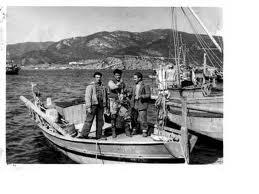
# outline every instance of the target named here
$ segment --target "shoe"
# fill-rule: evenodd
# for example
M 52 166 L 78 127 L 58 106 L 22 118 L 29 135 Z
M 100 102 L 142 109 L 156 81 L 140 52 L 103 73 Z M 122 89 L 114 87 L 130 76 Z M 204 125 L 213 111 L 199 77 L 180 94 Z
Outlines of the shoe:
M 116 132 L 116 128 L 113 127 L 112 130 L 112 138 L 116 138 L 117 137 Z
M 131 134 L 129 126 L 125 128 L 125 132 L 126 136 L 131 137 L 132 137 L 132 134 Z
M 101 138 L 95 138 L 98 140 L 107 140 L 107 137 L 103 136 L 99 137 Z
M 74 138 L 85 139 L 87 139 L 89 137 L 87 136 L 78 135 Z
M 133 129 L 131 136 L 132 135 L 137 135 L 137 129 Z
M 126 133 L 127 138 L 128 137 L 132 137 L 132 134 L 130 133 Z
M 143 132 L 142 136 L 145 137 L 149 136 L 148 135 L 147 132 Z
M 112 134 L 112 138 L 116 138 L 118 136 L 116 134 Z

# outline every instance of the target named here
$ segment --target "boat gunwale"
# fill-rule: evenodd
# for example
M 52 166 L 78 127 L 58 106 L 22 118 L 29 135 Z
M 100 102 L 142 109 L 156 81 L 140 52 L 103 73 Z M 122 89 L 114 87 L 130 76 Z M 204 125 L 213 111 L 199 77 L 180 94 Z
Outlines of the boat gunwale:
M 204 111 L 197 112 L 191 111 L 189 110 L 187 114 L 189 116 L 187 117 L 196 118 L 214 118 L 223 119 L 224 117 L 224 115 L 219 113 L 207 113 Z M 177 109 L 170 109 L 167 111 L 171 114 L 174 114 L 180 116 L 182 115 L 182 111 L 179 107 L 175 107 L 179 109 L 175 110 Z M 171 106 L 174 107 L 176 106 Z
M 54 132 L 52 132 L 47 129 L 43 126 L 39 124 L 38 125 L 42 130 L 50 135 L 54 136 L 55 137 L 63 140 L 72 142 L 77 143 L 85 143 L 94 144 L 99 143 L 97 144 L 108 145 L 106 144 L 112 145 L 110 144 L 117 145 L 164 145 L 164 143 L 167 143 L 162 141 L 158 142 L 124 142 L 109 141 L 105 140 L 85 139 L 73 138 L 74 137 L 60 135 Z
M 142 155 L 134 154 L 125 154 L 111 153 L 107 152 L 103 153 L 98 151 L 96 152 L 83 151 L 76 149 L 72 149 L 68 147 L 59 145 L 53 141 L 47 138 L 48 140 L 49 141 L 56 146 L 67 151 L 73 152 L 80 153 L 80 155 L 102 156 L 103 157 L 119 158 L 132 159 L 179 159 L 168 153 L 168 155 L 163 154 L 159 155 L 157 155 L 154 157 L 150 156 L 152 155 L 148 155 L 140 154 Z
M 106 154 L 108 153 L 103 154 L 97 153 L 99 154 L 93 153 L 89 153 L 83 152 L 76 150 L 70 149 L 66 147 L 61 146 L 57 144 L 51 140 L 47 138 L 47 139 L 50 143 L 53 146 L 57 149 L 60 149 L 66 152 L 72 153 L 78 155 L 86 157 L 95 158 L 99 160 L 103 160 L 123 162 L 132 163 L 143 163 L 143 160 L 145 160 L 144 163 L 154 163 L 155 160 L 155 163 L 173 163 L 184 163 L 181 161 L 185 158 L 179 158 L 175 157 L 169 153 L 168 156 L 162 155 L 156 157 L 144 156 L 143 155 L 141 156 L 139 155 L 132 157 L 133 155 L 127 156 L 129 155 L 110 154 L 112 155 Z

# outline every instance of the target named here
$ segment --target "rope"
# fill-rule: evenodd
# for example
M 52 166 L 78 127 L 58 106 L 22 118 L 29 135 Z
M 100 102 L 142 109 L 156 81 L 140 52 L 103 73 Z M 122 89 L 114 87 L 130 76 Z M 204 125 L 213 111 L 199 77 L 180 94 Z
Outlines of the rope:
M 98 153 L 97 148 L 99 151 L 100 156 L 101 155 L 101 151 L 98 143 L 100 142 L 97 140 L 96 141 L 96 163 L 98 160 L 98 155 L 97 151 Z M 101 158 L 102 164 L 104 164 L 103 160 Z
M 191 27 L 195 33 L 194 35 L 195 35 L 198 41 L 201 45 L 201 46 L 205 48 L 207 47 L 209 49 L 210 53 L 205 50 L 203 51 L 206 53 L 207 53 L 208 58 L 212 65 L 215 67 L 213 62 L 212 62 L 211 58 L 212 57 L 215 60 L 216 64 L 222 68 L 222 64 L 221 66 L 220 63 L 223 64 L 223 63 L 211 49 L 206 42 L 202 37 L 197 31 L 196 29 L 190 20 L 189 16 L 188 16 L 183 8 L 181 8 L 181 9 L 183 13 L 186 17 L 191 26 Z M 210 54 L 212 56 L 210 57 Z M 216 58 L 213 57 L 215 56 Z
M 222 65 L 220 64 L 224 64 L 223 63 L 211 49 L 206 42 L 202 37 L 203 36 L 199 35 L 198 34 L 197 39 L 199 39 L 200 43 L 202 46 L 203 47 L 205 48 L 204 51 L 207 55 L 212 65 L 215 67 L 215 66 L 211 59 L 212 58 L 219 67 L 222 68 Z M 205 50 L 207 46 L 208 50 L 209 48 L 208 52 Z
M 98 139 L 96 142 L 96 163 L 98 158 L 97 155 L 98 143 Z
M 222 65 L 220 64 L 224 64 L 223 63 L 211 49 L 206 42 L 202 37 L 203 36 L 199 35 L 197 36 L 200 37 L 200 40 L 203 44 L 203 46 L 208 48 L 210 52 L 207 52 L 204 48 L 204 52 L 206 52 L 208 57 L 210 58 L 210 54 L 211 56 L 215 61 L 215 62 L 218 66 L 222 68 Z M 214 67 L 215 67 L 212 61 L 211 62 Z M 215 59 L 214 57 L 215 55 Z

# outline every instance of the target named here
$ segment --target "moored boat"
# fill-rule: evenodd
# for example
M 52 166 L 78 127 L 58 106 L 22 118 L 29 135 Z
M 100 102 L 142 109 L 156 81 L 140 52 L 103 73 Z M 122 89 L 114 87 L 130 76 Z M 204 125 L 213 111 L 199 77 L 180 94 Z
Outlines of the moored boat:
M 15 75 L 19 73 L 20 67 L 17 66 L 17 64 L 13 64 L 15 63 L 11 60 L 7 60 L 6 65 L 6 74 L 11 75 Z
M 67 121 L 65 126 L 63 122 L 54 122 L 46 113 L 43 107 L 39 107 L 24 97 L 22 95 L 20 98 L 29 109 L 33 119 L 41 130 L 44 135 L 54 147 L 66 155 L 74 161 L 80 163 L 122 163 L 126 162 L 157 163 L 173 163 L 184 162 L 184 154 L 181 142 L 181 136 L 180 132 L 164 132 L 164 136 L 158 135 L 152 135 L 146 138 L 145 138 L 140 135 L 136 135 L 132 137 L 127 137 L 125 134 L 121 134 L 115 139 L 108 135 L 108 140 L 95 140 L 91 134 L 90 139 L 79 139 L 74 137 L 67 131 L 67 127 L 73 125 L 75 126 L 74 130 L 77 130 L 81 127 L 85 117 L 85 105 L 80 101 L 56 103 L 56 108 L 63 120 Z M 104 126 L 105 133 L 109 133 L 110 125 L 106 123 Z M 91 133 L 92 134 L 95 130 L 95 125 L 93 122 Z
M 201 35 L 197 34 L 197 38 L 204 52 L 203 64 L 198 67 L 194 67 L 193 65 L 187 64 L 186 59 L 188 56 L 186 46 L 177 31 L 173 35 L 175 55 L 175 62 L 171 61 L 172 67 L 166 67 L 160 66 L 157 70 L 158 95 L 153 95 L 153 98 L 158 100 L 161 104 L 160 108 L 161 113 L 161 117 L 169 119 L 172 122 L 178 125 L 182 125 L 182 100 L 186 101 L 187 105 L 187 128 L 200 134 L 222 141 L 223 139 L 223 89 L 218 87 L 216 82 L 219 78 L 223 79 L 222 66 L 223 63 L 221 59 L 215 55 L 215 54 L 205 41 Z M 190 23 L 190 17 L 186 14 L 187 12 L 195 18 L 200 24 L 220 53 L 222 53 L 222 49 L 213 37 L 209 32 L 195 13 L 191 8 L 179 8 L 178 11 L 183 13 L 187 18 Z M 175 29 L 177 29 L 176 12 L 176 8 L 172 8 L 172 16 L 173 20 L 172 22 Z M 207 65 L 207 56 L 211 65 Z M 215 64 L 220 67 L 216 69 Z M 196 27 L 191 23 L 192 28 Z M 195 33 L 198 29 L 194 29 Z

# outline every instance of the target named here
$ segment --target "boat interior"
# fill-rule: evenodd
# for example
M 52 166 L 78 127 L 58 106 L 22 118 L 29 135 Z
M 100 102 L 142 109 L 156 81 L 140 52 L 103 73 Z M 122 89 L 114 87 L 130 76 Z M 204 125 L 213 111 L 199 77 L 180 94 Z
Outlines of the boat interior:
M 59 113 L 64 119 L 70 123 L 74 123 L 76 130 L 78 130 L 82 129 L 86 115 L 86 111 L 85 104 L 84 105 L 82 101 L 75 100 L 77 101 L 67 102 L 57 102 L 56 101 L 55 106 Z M 111 124 L 105 122 L 103 128 L 103 132 L 106 137 L 107 137 L 107 141 L 120 142 L 154 142 L 154 141 L 150 136 L 146 137 L 142 137 L 142 134 L 138 134 L 131 137 L 126 136 L 126 135 L 123 128 L 118 128 L 116 132 L 117 136 L 117 138 L 112 138 L 111 125 Z M 94 119 L 89 137 L 91 139 L 95 139 L 96 124 L 96 120 Z M 154 127 L 150 122 L 149 125 L 149 134 L 153 132 Z

